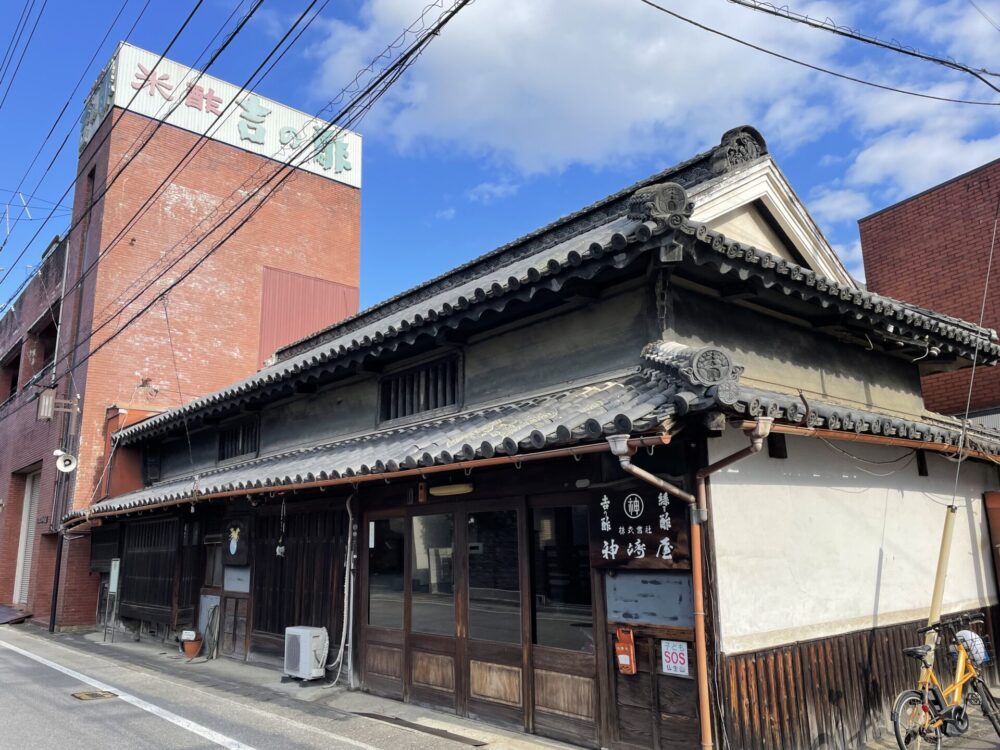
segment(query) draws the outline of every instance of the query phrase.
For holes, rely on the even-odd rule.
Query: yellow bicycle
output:
[[[928,656],[935,647],[924,645],[902,649],[904,654],[921,662],[922,668],[917,690],[906,690],[898,696],[893,707],[892,719],[899,750],[918,750],[923,747],[940,748],[943,737],[953,737],[965,733],[969,726],[968,709],[969,705],[979,705],[1000,737],[1000,705],[980,675],[979,669],[989,661],[990,656],[982,637],[965,628],[985,620],[982,614],[974,614],[941,620],[938,624],[918,629],[918,634],[935,633],[935,644],[940,644],[943,633],[955,661],[954,681],[943,687]]]

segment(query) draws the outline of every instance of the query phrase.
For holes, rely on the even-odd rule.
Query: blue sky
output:
[[[687,26],[634,0],[477,0],[460,14],[386,98],[356,128],[365,136],[361,304],[372,304],[717,143],[722,132],[745,122],[760,128],[779,164],[853,273],[862,275],[856,219],[1000,155],[1000,108],[940,103],[867,88],[788,64]],[[40,220],[73,180],[80,109],[87,89],[139,12],[142,0],[131,0],[20,191],[31,198],[31,221],[21,213],[14,190],[123,0],[49,0],[0,115],[0,201],[9,201],[12,230],[0,258],[10,277],[0,288],[0,301],[6,299],[51,238],[69,224],[64,211],[45,224]],[[1000,101],[1000,94],[966,76],[757,13],[722,0],[662,0],[663,6],[790,56],[881,83],[952,98]],[[313,113],[422,11],[428,0],[354,0],[334,3],[257,89],[258,93]],[[885,0],[879,3],[793,3],[792,8],[980,67],[992,63],[1000,33],[969,0]],[[263,9],[212,69],[211,74],[240,84],[307,2],[266,0]],[[207,0],[168,57],[192,66],[239,0]],[[153,0],[129,41],[161,52],[195,0]],[[980,9],[1000,23],[1000,0],[975,0]],[[45,173],[58,145],[70,130],[69,143]],[[0,34],[0,51],[8,42],[9,25]],[[25,246],[26,257],[10,268]]]

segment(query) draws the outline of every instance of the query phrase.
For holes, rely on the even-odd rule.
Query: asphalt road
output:
[[[233,750],[263,750],[290,748],[387,750],[463,748],[458,743],[358,717],[333,713],[321,716],[305,714],[271,705],[242,701],[188,684],[176,682],[146,670],[133,668],[96,656],[82,653],[39,639],[15,635],[5,630],[0,636],[0,749],[41,748],[84,750],[226,748]],[[102,689],[114,691],[117,697],[85,701],[74,698],[73,693]]]

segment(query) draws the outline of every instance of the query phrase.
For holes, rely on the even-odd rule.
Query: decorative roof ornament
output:
[[[755,128],[748,126],[742,126],[726,132],[722,137],[720,145],[715,149],[712,159],[712,170],[719,173],[730,171],[742,165],[752,162],[768,153],[768,148],[763,138]]]
[[[679,375],[686,381],[688,389],[677,394],[675,405],[681,407],[678,412],[683,413],[696,401],[709,399],[726,406],[733,406],[737,401],[740,393],[739,380],[744,370],[743,366],[734,363],[730,355],[721,348],[710,346],[699,348],[686,346],[675,342],[655,341],[645,346],[642,355],[646,360]]]
[[[690,217],[694,209],[694,203],[689,200],[686,190],[679,184],[671,182],[666,182],[640,188],[633,193],[628,202],[628,218],[644,221],[654,220],[665,221],[671,216],[678,215],[685,217]]]

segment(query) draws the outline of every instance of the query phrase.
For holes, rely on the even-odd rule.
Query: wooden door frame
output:
[[[355,626],[360,634],[359,645],[360,681],[363,689],[388,690],[377,675],[369,676],[367,656],[371,645],[370,630],[374,629],[380,636],[374,643],[401,648],[401,699],[411,703],[414,696],[412,681],[412,640],[426,635],[412,632],[413,517],[418,516],[452,514],[455,526],[453,542],[455,615],[454,657],[455,683],[455,712],[467,716],[470,697],[469,672],[469,618],[468,515],[503,510],[518,512],[519,582],[520,587],[522,703],[521,710],[524,731],[535,732],[533,588],[532,583],[532,511],[543,508],[584,506],[590,514],[593,496],[585,490],[566,490],[552,493],[496,495],[479,500],[461,500],[366,510],[361,513],[362,539],[369,533],[368,526],[372,521],[403,518],[403,626],[401,630],[368,626],[370,557],[367,545],[359,563],[358,580],[359,592]],[[594,653],[578,652],[594,659],[595,708],[594,706],[594,741],[607,747],[613,723],[609,714],[608,698],[611,694],[609,683],[611,664],[605,633],[604,578],[601,570],[589,566]],[[589,557],[589,526],[588,522],[588,561]]]

